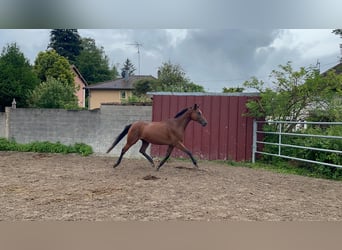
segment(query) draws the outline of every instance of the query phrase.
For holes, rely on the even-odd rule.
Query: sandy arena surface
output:
[[[190,160],[183,161],[171,159],[157,173],[145,159],[135,160],[124,158],[120,166],[113,170],[112,166],[116,157],[96,156],[83,157],[76,155],[6,152],[0,152],[0,221],[24,221],[28,220],[39,221],[59,220],[64,221],[146,221],[191,220],[214,221],[232,220],[237,221],[342,221],[342,182],[290,175],[286,175],[240,167],[233,167],[213,162],[199,161],[200,170],[195,170]]]

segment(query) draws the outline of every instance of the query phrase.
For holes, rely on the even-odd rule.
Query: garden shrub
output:
[[[76,143],[73,145],[65,145],[59,142],[54,143],[46,141],[40,142],[37,141],[25,144],[18,143],[13,140],[8,140],[4,138],[0,138],[0,151],[12,151],[29,152],[52,153],[61,153],[66,154],[71,153],[75,153],[79,154],[83,156],[87,156],[93,153],[91,146],[83,143]]]

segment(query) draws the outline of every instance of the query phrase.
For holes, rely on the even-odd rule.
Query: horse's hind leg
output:
[[[163,160],[161,161],[156,170],[158,171],[160,168],[166,161],[170,156],[174,148],[174,146],[170,145],[169,146],[167,150],[167,153]]]
[[[113,167],[114,168],[116,168],[120,163],[122,159],[124,154],[128,151],[128,149],[138,141],[138,138],[131,138],[129,135],[127,139],[126,145],[122,148],[121,153],[117,161]]]
[[[149,145],[150,144],[146,141],[144,140],[140,140],[142,141],[142,145],[139,151],[140,153],[144,155],[147,160],[151,163],[152,167],[154,167],[154,163],[152,158],[146,153],[146,150]]]
[[[121,153],[117,161],[114,165],[113,168],[116,168],[120,163],[124,154],[126,153],[130,146],[126,147],[127,145],[127,144],[122,148]]]

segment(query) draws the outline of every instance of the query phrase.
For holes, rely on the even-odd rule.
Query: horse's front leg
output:
[[[187,154],[191,159],[193,164],[194,164],[197,169],[198,169],[197,161],[195,159],[192,154],[190,150],[185,147],[183,143],[179,142],[178,143],[176,146],[176,148],[180,149],[181,150]]]

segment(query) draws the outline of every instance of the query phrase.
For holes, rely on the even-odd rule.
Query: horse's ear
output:
[[[200,107],[196,104],[195,103],[193,109],[195,110],[199,108]]]

